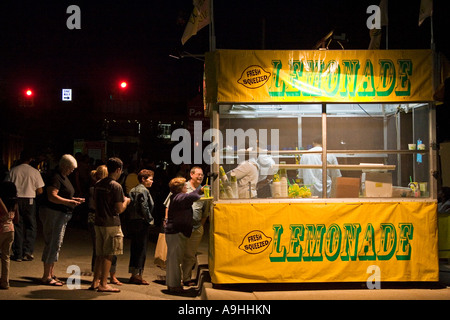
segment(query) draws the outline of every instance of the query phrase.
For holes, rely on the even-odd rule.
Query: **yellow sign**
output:
[[[435,202],[396,202],[376,203],[300,203],[215,204],[212,219],[212,241],[210,245],[210,270],[213,283],[348,282],[365,282],[373,275],[369,271],[375,267],[379,272],[380,281],[438,281],[439,273],[437,239],[437,206]]]
[[[432,101],[432,50],[358,50],[326,51],[319,50],[303,51],[265,51],[219,50],[207,54],[206,67],[206,101],[210,103],[256,103],[283,102],[290,103],[349,102],[422,102]]]

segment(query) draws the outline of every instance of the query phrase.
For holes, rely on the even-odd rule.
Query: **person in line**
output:
[[[9,289],[9,277],[10,261],[11,249],[14,238],[14,223],[17,222],[18,218],[17,190],[14,183],[7,181],[3,181],[0,185],[0,256],[2,265],[1,268],[0,289]]]
[[[138,167],[136,163],[132,162],[128,167],[128,173],[125,179],[124,186],[125,184],[125,189],[124,191],[126,196],[129,196],[131,189],[138,185],[140,182],[138,178]]]
[[[73,186],[68,177],[77,166],[77,162],[72,155],[66,154],[61,157],[58,169],[51,178],[47,188],[47,197],[40,210],[40,216],[43,227],[44,247],[42,257],[42,261],[44,265],[44,272],[41,280],[43,284],[55,286],[61,286],[65,284],[54,275],[54,269],[55,263],[58,259],[64,236],[67,224],[72,216],[73,209],[80,204],[84,203],[85,199],[73,197],[75,191]]]
[[[183,293],[182,281],[180,265],[182,261],[185,252],[187,240],[192,235],[193,219],[193,215],[192,204],[201,198],[200,194],[204,188],[199,188],[187,194],[187,190],[186,179],[179,177],[173,179],[169,182],[169,186],[171,194],[167,215],[167,220],[165,224],[165,229],[167,248],[166,283],[169,293]]]
[[[197,201],[192,204],[193,214],[193,222],[192,235],[187,239],[186,247],[182,263],[183,280],[183,284],[187,286],[191,286],[196,284],[195,280],[191,280],[192,276],[192,271],[197,261],[196,254],[204,233],[204,229],[203,226],[210,212],[210,205],[209,201]],[[187,193],[191,193],[201,186],[204,176],[203,171],[201,167],[195,166],[190,169],[190,180],[186,183],[187,187]]]
[[[131,204],[128,211],[129,215],[128,226],[129,237],[131,238],[130,251],[129,272],[132,274],[128,283],[142,285],[149,285],[149,283],[142,277],[144,269],[148,241],[149,227],[154,224],[154,220],[152,214],[154,207],[154,202],[148,189],[153,185],[154,172],[151,170],[144,169],[138,172],[138,178],[139,184],[130,190],[130,194]]]
[[[197,251],[203,236],[204,232],[203,226],[209,216],[210,208],[208,201],[196,201],[192,204],[193,216],[193,227],[191,236],[187,239],[186,246],[182,262],[182,271],[183,285],[188,286],[192,286],[196,284],[196,281],[192,279],[192,271],[197,261],[196,257]],[[195,190],[200,186],[203,180],[204,176],[202,168],[198,166],[193,166],[190,171],[190,180],[186,183],[187,189],[187,193],[193,192]],[[167,219],[167,214],[170,203],[170,198],[171,194],[169,194],[164,203],[166,207],[166,217]]]
[[[90,188],[90,194],[88,206],[89,206],[88,219],[87,223],[89,232],[91,236],[93,251],[91,263],[91,271],[94,272],[95,270],[96,253],[95,249],[96,241],[94,224],[95,220],[95,206],[93,198],[94,193],[94,189],[95,183],[108,176],[108,173],[106,165],[99,165],[96,169],[91,171],[92,186]],[[117,279],[116,274],[117,256],[114,255],[110,271],[110,283],[118,285],[122,285],[122,283]],[[99,279],[90,289],[92,290],[97,288],[99,284]]]
[[[33,160],[32,154],[25,150],[21,152],[20,161],[22,163],[12,168],[10,172],[10,179],[16,186],[18,194],[18,204],[20,215],[19,219],[15,226],[15,238],[12,249],[13,253],[12,259],[19,262],[23,260],[28,261],[34,260],[34,250],[37,232],[36,209],[36,196],[43,193],[44,182],[39,171],[30,165]]]
[[[94,278],[91,287],[99,292],[120,292],[119,289],[111,287],[107,282],[114,256],[123,254],[123,234],[121,228],[120,214],[125,211],[130,202],[130,198],[125,197],[122,187],[116,180],[122,175],[123,163],[119,158],[114,157],[107,160],[108,176],[96,183],[94,190],[95,216],[96,252],[97,256],[95,265]],[[99,279],[99,283],[97,289],[95,286]]]
[[[311,192],[312,196],[322,197],[323,190],[322,179],[322,169],[302,169],[298,171],[303,179],[304,185],[311,185]],[[302,156],[300,160],[300,164],[309,165],[322,165],[322,154],[318,153],[314,153],[308,154],[307,153]],[[327,169],[327,197],[330,197],[332,181],[332,179],[338,177],[342,176],[339,169]],[[309,151],[322,151],[322,136],[318,136],[313,139],[313,148],[309,149]],[[327,164],[337,165],[338,161],[334,155],[327,154]]]

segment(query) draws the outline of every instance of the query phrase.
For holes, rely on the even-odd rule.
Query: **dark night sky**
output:
[[[173,60],[168,55],[184,50],[193,53],[203,53],[208,50],[208,29],[203,29],[182,48],[180,40],[184,27],[181,18],[187,19],[192,9],[192,2],[188,0],[154,1],[45,1],[3,0],[0,6],[1,67],[4,72],[0,75],[17,83],[37,83],[40,87],[57,81],[68,84],[79,81],[100,85],[124,76],[155,94],[163,93],[169,99],[173,99],[174,90],[181,90],[180,98],[187,94],[186,90],[197,90],[201,79],[197,73],[202,70],[202,63],[193,59]],[[251,0],[231,1],[215,0],[215,21],[217,48],[250,49],[261,49],[263,36],[266,49],[311,49],[317,41],[334,28],[337,34],[346,33],[350,41],[344,45],[349,49],[366,49],[370,40],[365,23],[369,15],[365,9],[374,1],[261,1]],[[429,48],[430,38],[430,18],[419,28],[417,24],[420,0],[391,1],[389,13],[389,49],[408,48]],[[66,26],[67,15],[66,10],[70,4],[77,4],[81,10],[81,30],[68,30]],[[442,37],[440,30],[435,30],[436,38]],[[265,33],[262,27],[264,17]],[[440,18],[436,12],[435,19]]]
[[[188,101],[201,94],[204,62],[192,58],[176,59],[169,57],[184,51],[194,54],[202,54],[209,50],[209,34],[207,26],[182,47],[181,37],[193,7],[192,0],[169,0],[165,1],[145,0],[62,0],[54,1],[32,0],[1,0],[0,8],[0,132],[19,132],[19,126],[27,128],[30,133],[25,135],[28,143],[34,144],[40,140],[58,142],[53,131],[72,130],[71,135],[65,136],[64,146],[70,145],[74,138],[97,139],[99,125],[94,121],[84,121],[91,115],[92,107],[107,100],[112,87],[125,78],[129,83],[128,96],[148,104],[146,111],[157,117],[186,114]],[[346,49],[367,49],[370,41],[366,22],[370,14],[366,13],[367,6],[380,2],[369,0],[319,0],[311,1],[289,0],[276,1],[254,0],[213,0],[217,49],[309,50],[333,28],[336,35],[346,34],[348,42],[343,43]],[[418,27],[420,0],[391,0],[389,4],[389,49],[430,49],[430,18]],[[443,51],[450,57],[447,32],[450,28],[450,20],[445,15],[444,0],[434,0],[434,32],[437,49]],[[35,90],[35,101],[41,101],[48,109],[36,107],[27,115],[30,125],[9,120],[8,112],[16,113],[16,119],[22,119],[16,103],[27,85]],[[74,100],[71,109],[78,122],[62,116],[71,110],[61,108],[60,94],[63,87],[74,89]],[[69,30],[65,25],[70,15],[65,12],[73,3],[81,8],[81,30]],[[438,107],[438,138],[450,139],[445,120],[450,114],[448,106]],[[329,49],[341,49],[335,42]],[[386,46],[383,39],[382,50]]]

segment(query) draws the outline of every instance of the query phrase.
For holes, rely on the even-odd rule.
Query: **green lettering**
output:
[[[337,258],[339,254],[341,245],[341,231],[340,227],[336,224],[332,224],[328,229],[325,236],[325,254],[328,260],[331,261],[335,261]]]
[[[375,234],[374,229],[371,223],[368,223],[363,240],[361,248],[359,252],[359,259],[363,261],[371,261],[376,260],[375,249]]]
[[[344,224],[344,228],[345,232],[344,237],[344,241],[341,252],[341,261],[347,261],[351,260],[355,262],[357,255],[358,242],[359,234],[361,231],[361,227],[359,223],[352,224]]]
[[[287,84],[286,82],[286,86],[285,90],[286,96],[300,96],[301,92],[300,87],[301,89],[301,79],[300,79],[303,67],[303,63],[300,61],[293,61],[290,67],[289,80]]]
[[[399,226],[400,231],[398,243],[398,249],[396,255],[397,260],[410,260],[411,256],[411,246],[410,241],[413,237],[413,233],[414,229],[412,223],[400,223]]]
[[[291,234],[289,247],[289,251],[286,256],[287,261],[291,262],[292,261],[301,261],[302,252],[302,248],[299,241],[303,241],[304,237],[304,226],[302,225],[290,225]]]
[[[330,61],[329,61],[324,72],[322,76],[323,78],[322,82],[323,84],[323,88],[327,95],[330,96],[335,96],[339,88],[340,71],[340,67],[336,60],[332,60]]]
[[[397,96],[410,96],[411,85],[409,77],[412,75],[412,71],[413,67],[412,62],[411,60],[398,60],[399,68],[398,72],[397,85],[395,89],[395,92]]]
[[[397,236],[395,228],[393,224],[389,223],[383,223],[380,225],[381,231],[381,236],[379,250],[377,254],[379,260],[390,260],[394,253],[396,248]]]
[[[360,67],[359,60],[343,60],[342,65],[343,63],[343,73],[341,73],[341,77],[343,77],[343,81],[340,81],[341,88],[340,89],[340,95],[343,97],[351,96],[355,96],[357,77],[358,71]]]
[[[303,255],[303,261],[322,261],[323,259],[322,253],[323,239],[326,230],[323,224],[316,225],[318,226],[312,225],[306,225],[307,231],[307,236],[305,246],[305,251]]]
[[[360,96],[375,96],[374,78],[373,75],[373,66],[372,62],[368,59],[367,58],[364,68],[363,75],[363,79],[361,84],[361,88],[358,92],[359,97]]]
[[[286,250],[285,246],[281,246],[281,249],[280,246],[280,242],[281,236],[283,232],[283,228],[282,225],[273,225],[274,234],[273,241],[272,251],[269,256],[269,258],[271,262],[284,262],[285,260],[286,254]]]
[[[270,96],[273,97],[280,97],[284,96],[285,92],[285,85],[284,81],[280,78],[280,73],[282,66],[282,64],[280,60],[272,60],[273,70],[271,78],[271,84],[268,91]]]
[[[304,78],[304,84],[302,87],[302,96],[319,96],[321,93],[320,87],[321,73],[324,67],[324,62],[319,60],[308,60],[306,65],[303,66],[302,70],[302,74]]]
[[[378,96],[389,96],[392,92],[395,86],[396,73],[394,64],[392,60],[386,59],[382,59],[379,61],[380,67],[380,80],[378,84],[377,93]]]

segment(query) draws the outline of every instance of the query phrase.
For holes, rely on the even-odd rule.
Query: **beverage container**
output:
[[[237,199],[238,197],[239,199],[238,192],[238,188],[237,181],[236,177],[234,173],[231,173],[230,176],[230,181],[232,192],[233,198]]]
[[[203,191],[205,198],[209,198],[210,196],[210,187],[207,185],[206,184],[203,188]]]

